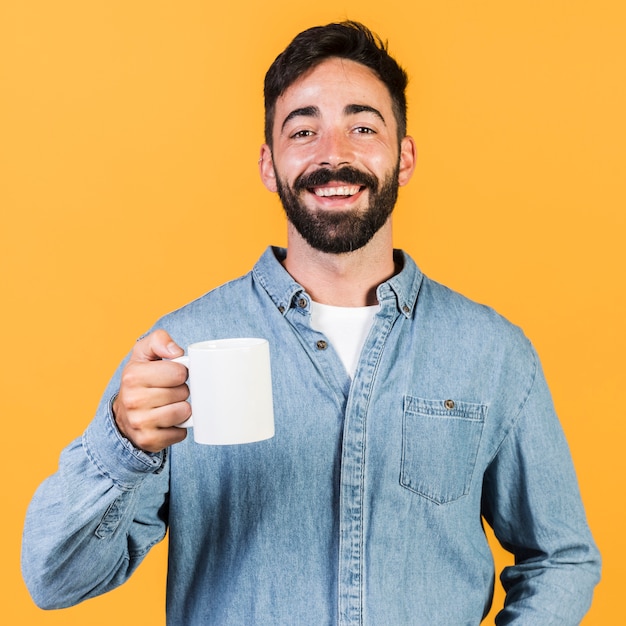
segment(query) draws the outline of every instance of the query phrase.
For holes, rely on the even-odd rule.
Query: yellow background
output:
[[[408,250],[426,273],[477,300],[489,303],[524,329],[539,350],[574,457],[589,518],[606,564],[586,626],[621,623],[626,554],[624,523],[624,371],[626,302],[624,291],[626,96],[626,14],[622,0],[471,0],[347,0],[240,2],[136,0],[24,0],[2,2],[0,13],[0,163],[2,342],[0,412],[2,422],[1,621],[8,624],[164,624],[165,545],[158,546],[125,587],[67,611],[45,613],[32,605],[19,573],[20,534],[25,508],[38,483],[55,469],[60,449],[82,432],[113,369],[135,340],[159,316],[248,269],[269,243],[284,244],[284,220],[277,199],[263,188],[255,166],[262,137],[262,78],[268,65],[294,34],[309,26],[348,18],[361,20],[390,40],[391,52],[410,70],[409,129],[419,148],[419,163],[413,182],[402,190],[395,220],[396,244]],[[509,559],[498,551],[499,565]]]

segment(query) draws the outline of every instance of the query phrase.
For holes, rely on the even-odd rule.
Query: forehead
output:
[[[344,110],[347,105],[354,104],[372,106],[386,113],[386,117],[392,117],[392,100],[386,85],[366,66],[351,60],[339,58],[330,58],[317,65],[301,76],[276,100],[275,130],[294,109],[309,106],[313,106],[330,111],[335,110]]]

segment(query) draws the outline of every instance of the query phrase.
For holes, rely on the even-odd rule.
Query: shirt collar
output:
[[[265,251],[253,268],[253,276],[261,285],[268,294],[280,312],[284,315],[294,303],[298,295],[304,292],[304,288],[292,278],[282,265],[282,261],[286,258],[288,252],[285,248],[270,246]],[[401,250],[394,250],[394,260],[401,269],[398,273],[377,287],[377,295],[381,306],[392,299],[401,314],[408,318],[412,316],[423,277],[422,273],[409,255]]]
[[[394,249],[394,260],[397,267],[401,267],[401,270],[387,281],[381,284],[377,290],[377,296],[382,305],[384,300],[395,296],[395,303],[400,313],[409,318],[412,316],[417,300],[420,288],[423,278],[423,274],[410,256],[405,252],[399,249]]]

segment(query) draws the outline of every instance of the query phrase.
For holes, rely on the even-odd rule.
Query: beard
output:
[[[307,175],[303,174],[296,178],[292,187],[281,181],[276,173],[277,191],[288,219],[303,238],[311,247],[325,253],[340,254],[354,251],[366,245],[386,222],[391,214],[396,203],[399,185],[398,180],[399,162],[391,173],[381,183],[377,177],[348,166],[336,170],[320,169]],[[369,203],[365,210],[353,209],[342,211],[308,209],[301,200],[302,194],[307,193],[310,188],[326,184],[332,181],[341,182],[351,185],[358,185],[367,189],[369,194]]]

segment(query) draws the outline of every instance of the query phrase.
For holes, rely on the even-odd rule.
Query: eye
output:
[[[376,131],[369,127],[363,126],[359,126],[354,129],[355,134],[376,134]]]
[[[304,130],[300,130],[290,135],[290,138],[293,139],[304,138],[313,136],[314,132],[311,130],[306,129]]]

